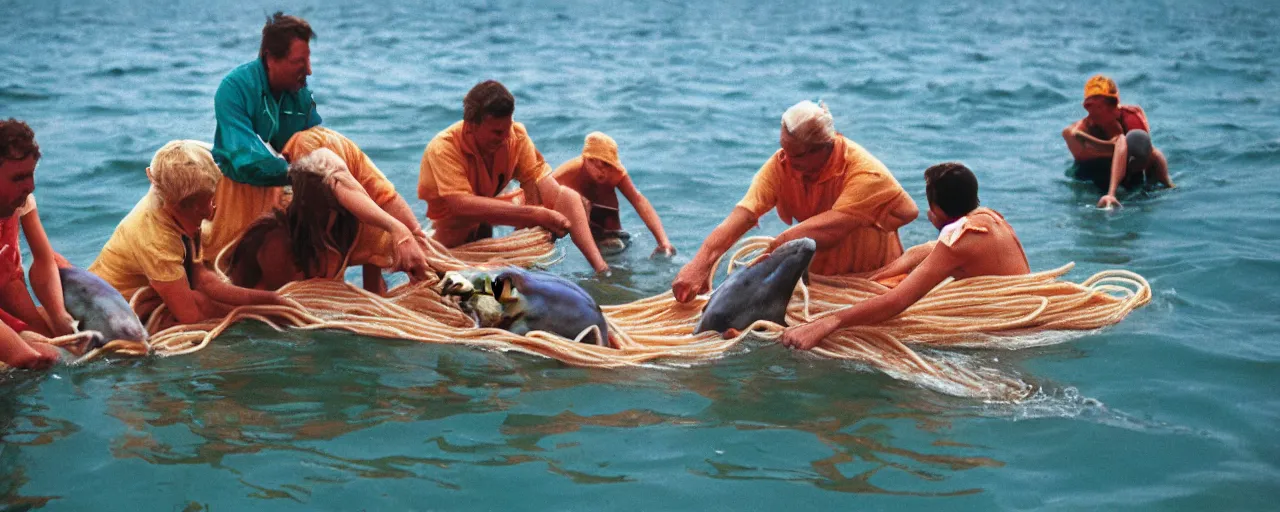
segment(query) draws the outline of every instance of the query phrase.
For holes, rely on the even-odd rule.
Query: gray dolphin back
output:
[[[64,306],[69,314],[79,322],[79,331],[97,331],[103,334],[103,341],[124,340],[143,342],[148,341],[148,335],[141,322],[122,295],[99,277],[85,270],[73,267],[59,268],[59,274],[63,286]]]

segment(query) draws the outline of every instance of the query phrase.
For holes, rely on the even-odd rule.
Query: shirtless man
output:
[[[978,184],[975,175],[962,164],[951,162],[932,166],[925,171],[926,193],[929,204],[928,218],[941,232],[938,241],[913,248],[875,274],[871,279],[880,279],[910,272],[901,283],[886,293],[808,323],[787,328],[780,341],[790,348],[810,349],[837,330],[851,326],[875,324],[893,318],[916,302],[948,277],[959,279],[990,275],[1022,275],[1031,272],[1022,247],[1011,226],[995,210],[979,207]]]

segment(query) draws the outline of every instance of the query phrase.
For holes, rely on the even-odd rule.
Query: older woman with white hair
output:
[[[829,275],[869,272],[889,263],[903,253],[897,229],[918,217],[917,206],[884,165],[862,147],[836,132],[831,112],[823,105],[803,101],[788,109],[782,116],[780,148],[757,172],[748,191],[729,216],[705,240],[691,261],[682,268],[671,287],[677,301],[686,302],[706,291],[714,263],[769,210],[776,208],[780,218],[787,224],[798,223],[778,235],[770,250],[788,241],[807,237],[816,241],[818,249],[810,268],[815,273]]]

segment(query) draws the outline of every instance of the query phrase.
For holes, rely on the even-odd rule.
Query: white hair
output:
[[[327,148],[320,148],[293,162],[289,167],[289,173],[307,173],[316,174],[324,178],[328,178],[338,172],[350,172],[344,160],[331,150]]]
[[[782,124],[785,130],[799,141],[810,144],[817,144],[830,142],[834,140],[836,135],[833,118],[829,110],[825,105],[820,105],[808,100],[804,100],[787,109],[782,118]]]

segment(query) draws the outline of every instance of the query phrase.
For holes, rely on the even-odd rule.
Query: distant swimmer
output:
[[[949,277],[962,279],[979,276],[1028,274],[1030,270],[1023,248],[1012,228],[998,212],[979,206],[978,181],[970,169],[958,163],[942,163],[925,170],[926,193],[929,204],[928,218],[940,231],[939,240],[910,249],[900,258],[871,276],[874,281],[907,273],[906,278],[888,292],[808,323],[788,328],[780,339],[784,345],[799,349],[811,349],[837,330],[856,325],[870,325],[892,319],[918,301],[932,289]]]
[[[789,108],[782,116],[779,150],[770,157],[756,174],[746,194],[730,214],[705,240],[690,262],[682,268],[671,286],[676,300],[686,303],[705,291],[715,262],[769,210],[776,208],[780,218],[788,224],[800,222],[777,236],[769,252],[792,240],[811,238],[817,243],[817,251],[810,268],[813,273],[828,275],[868,272],[879,268],[903,254],[897,230],[919,216],[916,205],[885,166],[865,149],[835,131],[832,115],[826,107],[806,100]]]
[[[1092,181],[1107,192],[1097,203],[1099,209],[1121,205],[1116,196],[1119,187],[1133,188],[1142,186],[1144,182],[1155,182],[1171,188],[1175,186],[1169,177],[1168,164],[1162,152],[1153,146],[1148,120],[1142,108],[1136,105],[1120,105],[1117,85],[1113,80],[1103,75],[1095,75],[1085,83],[1083,106],[1088,113],[1086,117],[1063,129],[1063,137],[1076,162],[1076,179]]]
[[[552,174],[560,184],[580,193],[588,207],[592,235],[603,253],[618,253],[627,246],[630,236],[623,230],[619,217],[619,203],[616,192],[620,191],[632,205],[642,220],[656,238],[657,246],[652,255],[672,256],[677,252],[666,236],[660,218],[645,196],[640,193],[619,158],[617,142],[602,132],[592,132],[586,136],[582,153],[559,166]]]
[[[570,235],[574,243],[597,272],[607,271],[608,267],[592,238],[588,218],[579,193],[559,184],[552,176],[552,170],[535,146],[523,124],[513,121],[515,97],[500,82],[489,80],[475,85],[463,100],[463,119],[435,135],[426,147],[421,161],[417,196],[427,202],[427,216],[432,222],[435,239],[448,248],[493,236],[493,226],[543,227],[556,236]],[[510,181],[519,182],[524,200],[518,205],[513,195],[501,195]]]

